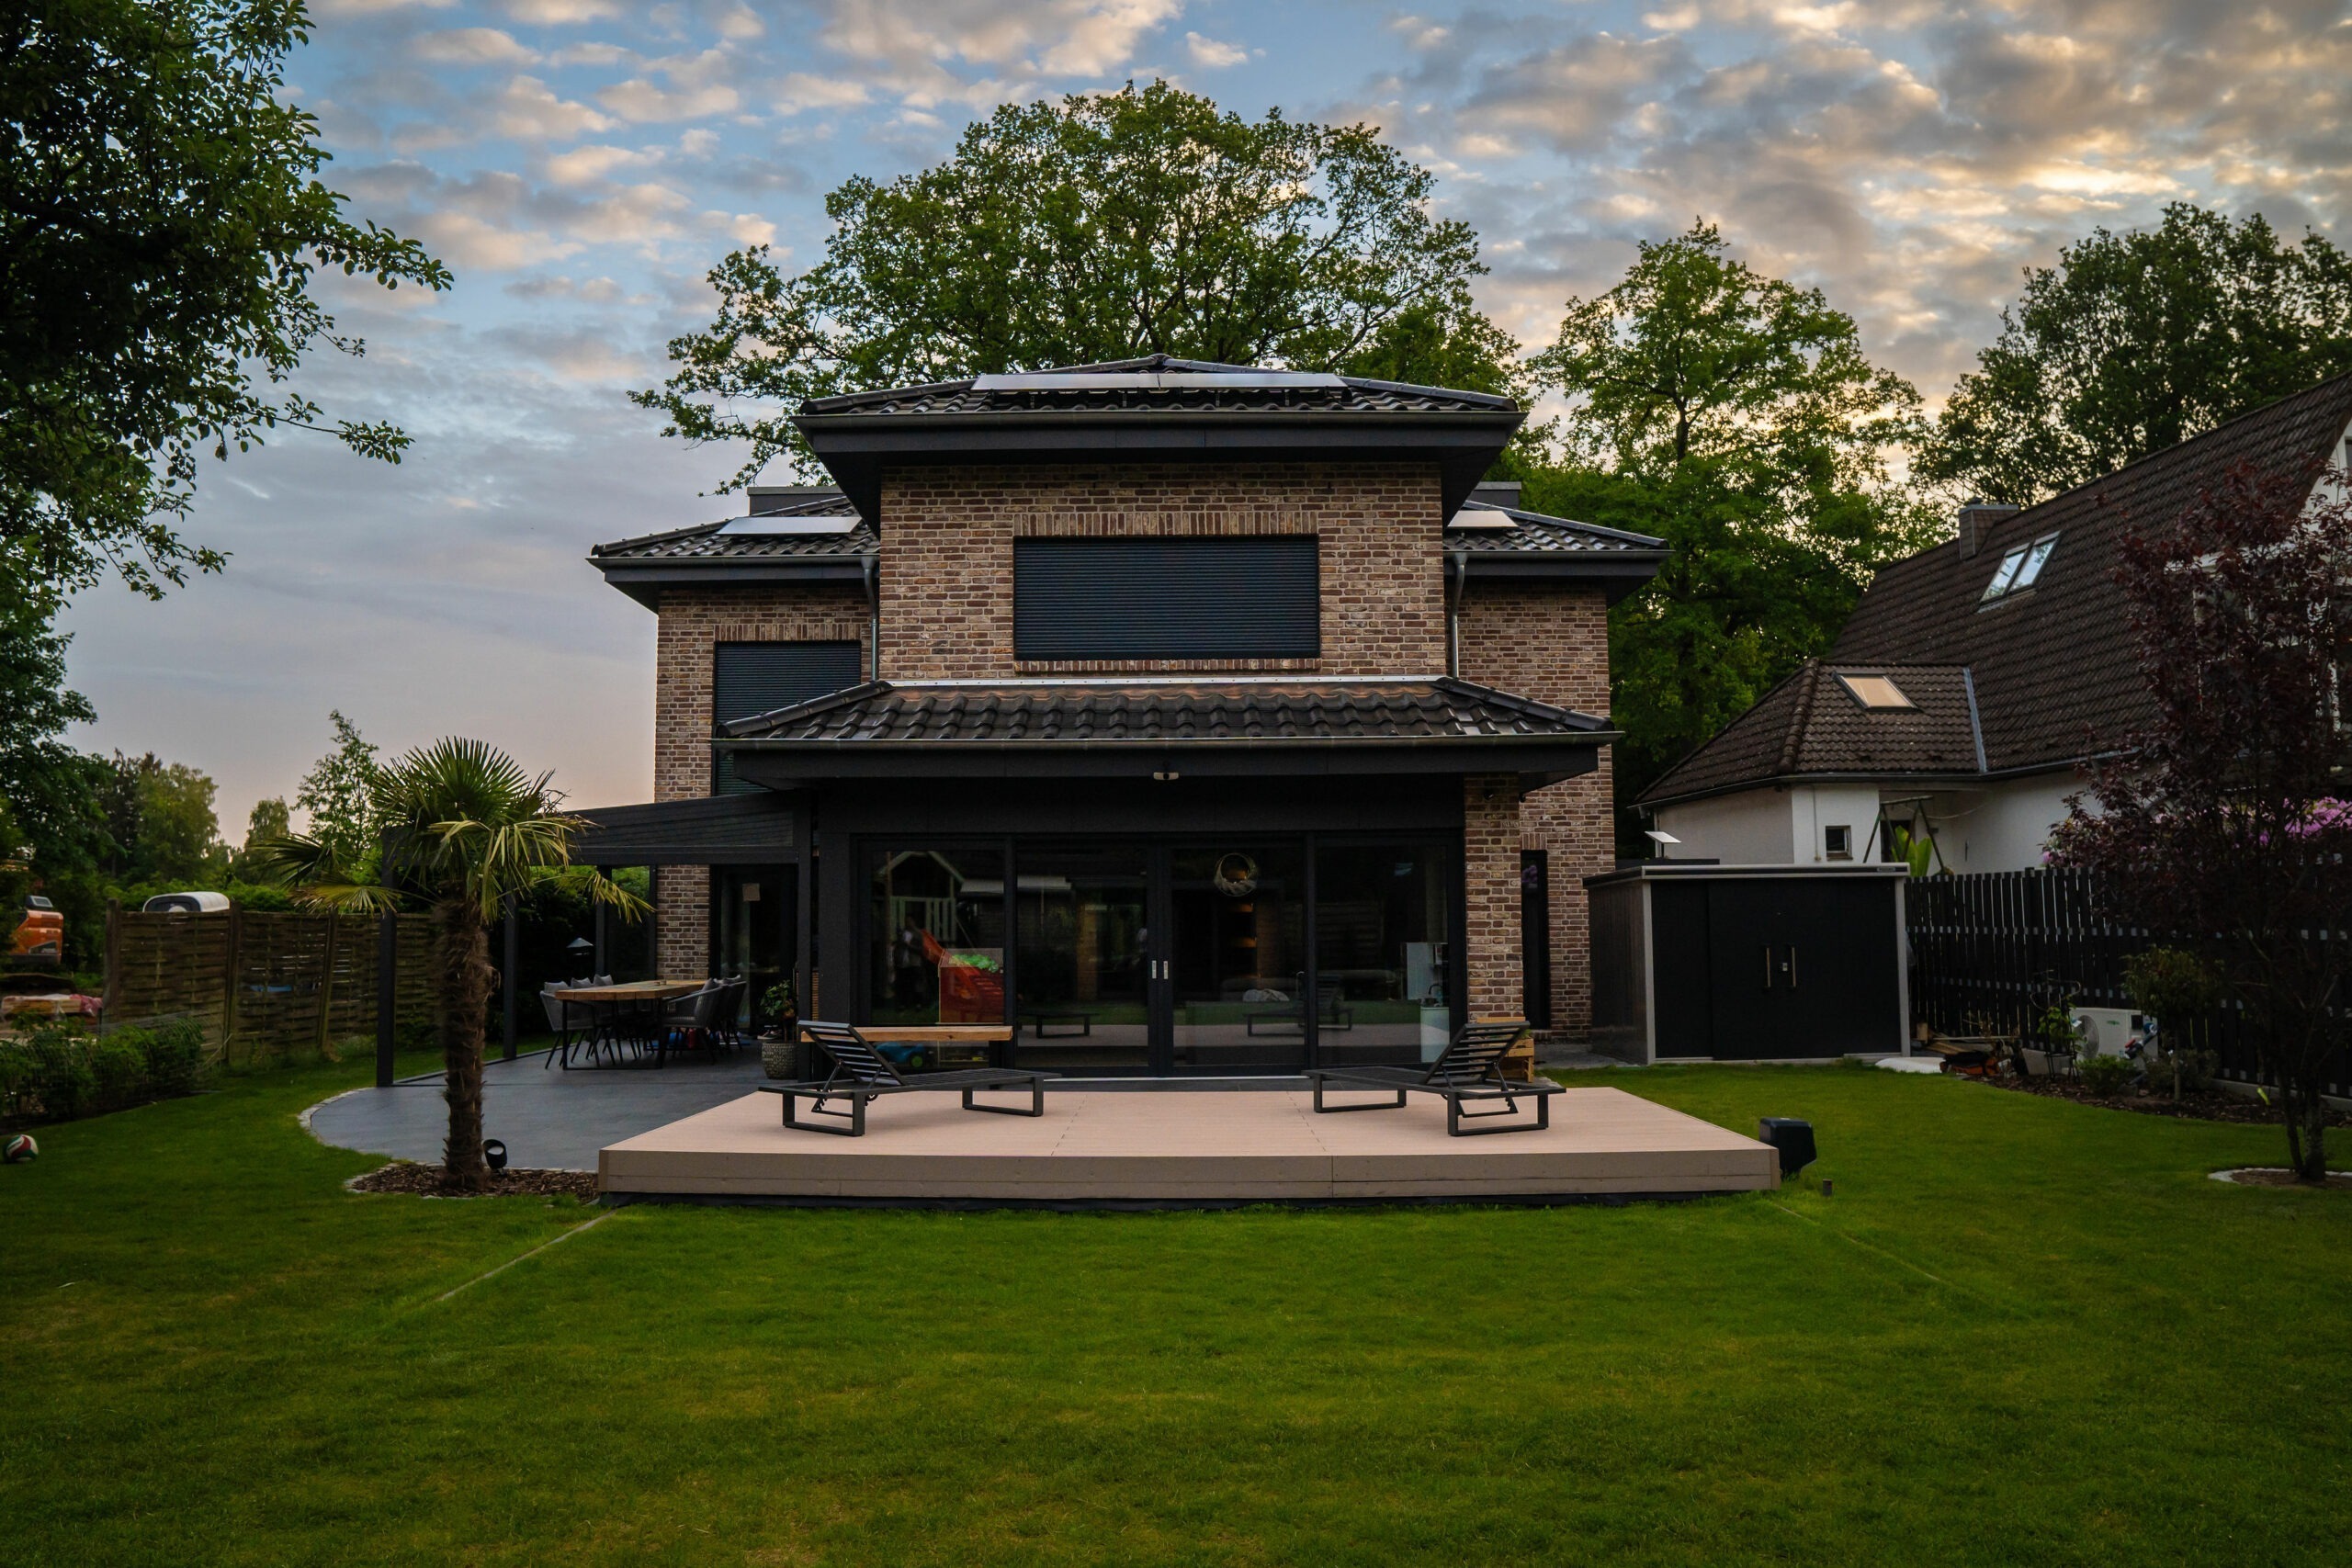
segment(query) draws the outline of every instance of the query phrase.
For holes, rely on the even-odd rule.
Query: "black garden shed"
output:
[[[1818,867],[1652,863],[1586,879],[1590,897],[1594,1049],[1640,1064],[1676,1060],[1784,1061],[1907,1053],[1908,1014],[1903,908],[1906,867],[1875,863]]]

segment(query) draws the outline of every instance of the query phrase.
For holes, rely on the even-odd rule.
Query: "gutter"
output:
[[[1962,672],[1978,773],[1983,774],[1988,772],[1986,756],[1972,667],[1962,666]]]
[[[882,680],[879,670],[879,637],[881,621],[878,589],[878,553],[862,557],[864,568],[863,577],[869,601],[870,615],[868,660],[868,682],[877,683]]]
[[[1468,572],[1468,551],[1457,549],[1448,555],[1446,562],[1446,673],[1449,678],[1460,679],[1459,621],[1461,597],[1466,587]]]

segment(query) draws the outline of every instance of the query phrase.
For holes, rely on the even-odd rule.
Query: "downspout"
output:
[[[1467,552],[1457,550],[1448,555],[1446,562],[1446,637],[1447,673],[1450,678],[1460,678],[1459,611],[1461,596],[1466,587]]]
[[[879,682],[879,644],[880,616],[878,589],[878,553],[863,557],[865,584],[869,601],[869,644],[868,680],[872,682]]]

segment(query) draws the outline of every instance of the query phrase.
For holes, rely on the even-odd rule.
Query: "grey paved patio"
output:
[[[543,1067],[544,1054],[534,1052],[510,1063],[493,1059],[485,1066],[484,1135],[503,1141],[514,1168],[595,1171],[600,1149],[744,1097],[764,1079],[755,1049],[716,1061],[690,1058],[656,1069],[649,1064],[562,1069]],[[402,1081],[392,1088],[353,1090],[312,1108],[307,1122],[313,1134],[329,1145],[428,1163],[440,1161],[447,1115],[438,1074]],[[1268,1077],[1238,1079],[1066,1079],[1056,1089],[1115,1091],[1170,1088],[1283,1090],[1305,1087],[1302,1078]],[[1622,1067],[1611,1058],[1564,1053],[1565,1060],[1546,1060],[1546,1066]]]

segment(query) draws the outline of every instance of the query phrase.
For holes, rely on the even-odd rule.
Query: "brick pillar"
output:
[[[1468,775],[1464,780],[1465,955],[1468,981],[1468,1010],[1470,1018],[1519,1017],[1523,1011],[1521,929],[1521,812],[1519,785],[1515,775]]]
[[[655,891],[657,909],[655,968],[657,978],[707,978],[710,968],[709,935],[710,873],[708,866],[673,865],[655,868]]]
[[[1524,802],[1524,847],[1547,851],[1550,886],[1553,1038],[1582,1042],[1589,1037],[1591,1012],[1589,900],[1582,879],[1609,871],[1614,864],[1612,765],[1605,752],[1597,771],[1532,793]]]

